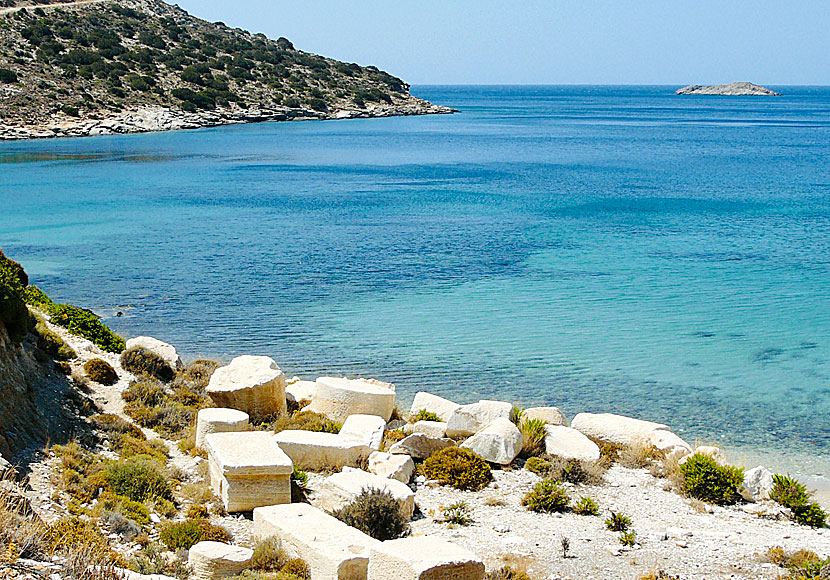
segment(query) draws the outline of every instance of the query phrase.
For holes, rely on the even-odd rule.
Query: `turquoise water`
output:
[[[416,87],[415,94],[463,111],[454,116],[250,125],[175,133],[0,144],[0,248],[25,264],[35,282],[57,299],[92,307],[123,335],[150,334],[174,343],[188,358],[256,353],[274,356],[289,375],[359,374],[395,382],[405,400],[422,388],[465,402],[487,397],[561,406],[567,413],[611,410],[669,423],[690,440],[718,441],[746,457],[762,456],[803,473],[830,475],[830,88],[783,87],[783,98],[674,97],[670,87]]]

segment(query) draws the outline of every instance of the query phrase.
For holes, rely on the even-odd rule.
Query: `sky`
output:
[[[294,1],[266,0],[171,0],[198,17],[293,41],[296,48],[349,62],[377,66],[413,84],[702,84],[748,81],[771,85],[830,85],[830,0],[531,0],[520,2],[485,0],[358,0],[354,2],[327,0]]]

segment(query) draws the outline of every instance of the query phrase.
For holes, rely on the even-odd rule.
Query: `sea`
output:
[[[614,412],[666,423],[690,442],[723,444],[735,462],[789,472],[827,489],[830,472],[830,87],[774,87],[783,97],[680,97],[669,86],[415,86],[412,94],[459,110],[453,115],[244,125],[153,134],[0,143],[0,248],[25,266],[33,281],[56,300],[89,307],[123,336],[152,335],[175,345],[186,360],[256,354],[273,356],[289,377],[364,376],[396,383],[402,408],[421,389],[464,403],[485,399],[509,400],[519,406],[556,405],[571,417],[578,412]]]

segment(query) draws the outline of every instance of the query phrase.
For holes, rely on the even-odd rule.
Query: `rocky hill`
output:
[[[734,82],[727,84],[706,86],[696,85],[691,85],[680,89],[676,91],[676,95],[710,95],[733,96],[780,96],[778,93],[767,88],[747,82]]]
[[[74,2],[27,2],[16,0],[0,0],[0,139],[12,139],[151,131],[269,120],[320,119],[447,113],[452,111],[411,96],[406,82],[376,68],[349,64],[297,50],[287,38],[274,40],[217,23],[206,22],[159,0],[82,0]]]

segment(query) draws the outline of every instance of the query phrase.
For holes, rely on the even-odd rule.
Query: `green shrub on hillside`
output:
[[[334,517],[378,540],[383,541],[399,538],[409,534],[409,522],[397,500],[388,492],[375,489],[365,489],[354,501],[331,513]]]
[[[168,382],[173,379],[175,372],[164,358],[152,351],[139,347],[134,347],[123,352],[120,359],[121,365],[125,370],[138,376],[144,375]]]
[[[48,328],[42,319],[38,318],[35,327],[35,332],[37,336],[37,344],[38,348],[50,355],[56,360],[61,361],[71,360],[77,357],[77,353],[57,334]]]
[[[573,512],[578,515],[595,516],[599,514],[599,507],[596,501],[591,498],[583,496],[579,500],[573,507]]]
[[[522,499],[521,504],[527,507],[531,511],[543,513],[564,512],[568,510],[570,505],[570,499],[567,492],[560,483],[551,479],[547,479],[539,482],[534,486],[533,490]]]
[[[485,487],[493,479],[490,467],[485,460],[470,450],[454,447],[448,447],[433,454],[422,464],[424,475],[429,479],[437,480],[443,485],[448,485],[463,490],[477,491]]]
[[[93,513],[99,515],[105,511],[116,512],[140,525],[145,525],[150,524],[149,511],[144,504],[110,492],[105,492],[99,496]]]
[[[169,482],[161,472],[156,462],[138,458],[111,463],[106,469],[105,480],[109,488],[117,495],[139,502],[157,498],[172,501],[173,497]]]
[[[794,519],[800,524],[820,528],[826,526],[827,514],[817,503],[812,501],[805,485],[790,477],[775,473],[773,477],[773,487],[770,493],[770,498],[783,506],[788,508],[792,511]]]
[[[5,327],[12,341],[18,343],[22,342],[32,327],[31,317],[24,301],[25,289],[28,283],[28,277],[20,264],[6,257],[0,249],[0,321]]]
[[[740,488],[743,483],[743,468],[720,464],[710,456],[700,453],[696,453],[687,459],[685,463],[680,466],[680,471],[683,476],[683,490],[691,497],[715,504],[733,504],[741,500]]]
[[[18,76],[16,72],[12,70],[0,67],[0,83],[14,83],[18,82]]]
[[[118,376],[114,368],[105,361],[101,359],[89,359],[84,365],[84,370],[88,378],[93,381],[103,385],[114,385],[118,380]]]
[[[206,399],[190,390],[183,384],[176,388],[171,395],[157,380],[149,378],[143,378],[131,383],[129,387],[122,393],[122,398],[127,401],[124,412],[143,427],[151,428],[160,434],[168,438],[179,439],[185,437],[189,428],[194,423],[197,412],[204,404]]]
[[[545,452],[546,422],[540,419],[525,419],[520,421],[518,427],[523,437],[523,447],[520,453],[520,457],[527,458],[541,455]]]
[[[224,528],[211,524],[207,519],[193,519],[182,522],[170,523],[163,527],[160,534],[160,541],[172,550],[187,550],[197,543],[204,541],[212,541],[228,543],[232,540],[231,534]]]

